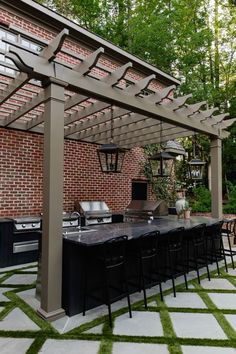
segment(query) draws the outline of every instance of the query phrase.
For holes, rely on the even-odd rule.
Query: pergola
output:
[[[229,135],[226,130],[236,119],[223,120],[228,114],[213,115],[217,108],[200,110],[207,102],[187,104],[187,100],[191,95],[173,98],[174,84],[157,91],[155,84],[158,74],[157,70],[137,81],[131,79],[127,73],[132,69],[132,60],[117,66],[112,70],[100,63],[99,59],[104,56],[109,59],[109,54],[100,46],[85,57],[77,56],[64,49],[63,43],[69,35],[68,29],[64,29],[38,52],[25,48],[21,44],[5,40],[10,46],[9,51],[3,55],[12,61],[3,63],[6,68],[14,69],[12,73],[0,74],[1,89],[0,94],[0,127],[16,129],[44,134],[43,202],[42,272],[42,290],[40,314],[45,318],[51,320],[64,315],[64,311],[61,307],[62,235],[63,189],[63,154],[64,138],[92,143],[103,144],[110,141],[110,130],[113,123],[113,141],[123,148],[141,147],[151,143],[158,143],[199,133],[209,135],[211,142],[211,164],[213,173],[211,177],[212,193],[212,217],[221,217],[222,210],[221,140]],[[71,55],[75,60],[74,66],[66,59]],[[111,122],[111,106],[113,110],[113,122]],[[165,79],[168,83],[168,74]]]

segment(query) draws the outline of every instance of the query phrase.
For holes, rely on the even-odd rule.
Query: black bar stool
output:
[[[185,231],[184,227],[180,227],[171,230],[166,233],[160,236],[161,245],[161,249],[166,253],[166,261],[164,265],[164,273],[167,278],[171,278],[173,287],[174,297],[176,297],[175,280],[178,276],[183,275],[185,280],[186,289],[188,289],[187,278],[186,274],[187,270],[185,258],[185,250],[183,241],[184,231]]]
[[[158,285],[160,290],[161,300],[163,301],[162,289],[161,282],[160,274],[158,272],[158,259],[159,251],[158,243],[159,231],[151,231],[153,232],[146,233],[139,237],[137,241],[138,243],[138,254],[139,276],[139,289],[143,291],[144,297],[144,304],[147,309],[147,302],[146,289]]]
[[[208,244],[208,257],[210,258],[211,262],[215,261],[217,266],[218,275],[220,275],[219,265],[218,262],[223,259],[224,260],[226,272],[228,272],[228,270],[226,258],[225,251],[222,238],[222,229],[223,221],[220,221],[216,223],[211,225],[207,225],[206,228],[206,233]]]
[[[200,284],[200,279],[199,268],[206,267],[209,281],[210,281],[210,275],[208,263],[208,253],[207,248],[208,246],[206,232],[206,224],[200,224],[188,229],[186,229],[184,238],[187,250],[186,254],[187,264],[188,271],[192,270],[196,270],[199,284]]]
[[[232,250],[231,241],[231,236],[235,241],[236,235],[236,219],[226,219],[223,224],[222,227],[221,231],[222,237],[227,237],[229,249],[225,248],[224,249],[225,255],[231,257],[232,266],[233,270],[235,268],[234,263],[233,256],[236,255],[236,251],[234,250]]]
[[[109,319],[109,323],[112,328],[112,322],[111,303],[112,303],[126,296],[127,298],[130,318],[132,318],[131,306],[130,301],[129,291],[127,279],[126,268],[126,248],[128,236],[124,235],[107,240],[101,247],[101,254],[98,255],[98,259],[101,264],[102,274],[103,281],[101,283],[102,291],[104,295],[103,301],[108,307]],[[83,315],[85,315],[86,308],[87,288],[87,273],[85,268],[84,280],[83,299]],[[119,279],[119,285],[117,284]]]

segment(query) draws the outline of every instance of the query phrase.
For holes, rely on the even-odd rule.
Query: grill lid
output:
[[[9,218],[14,221],[15,224],[20,224],[24,223],[22,224],[33,223],[39,223],[41,222],[41,218],[37,216],[22,216],[24,217]]]
[[[107,217],[111,216],[111,211],[107,205],[104,201],[77,201],[75,204],[77,210],[87,218],[90,217],[90,218],[95,217],[93,218],[100,217]]]
[[[126,216],[127,215],[154,215],[152,216],[159,215],[168,215],[168,208],[166,202],[163,200],[152,201],[144,200],[132,200],[130,204],[127,207],[125,211]]]

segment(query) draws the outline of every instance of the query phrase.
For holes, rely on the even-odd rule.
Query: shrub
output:
[[[231,213],[235,214],[236,212],[236,185],[234,185],[230,182],[228,182],[228,201],[225,206],[224,204],[223,211],[226,214]]]
[[[204,186],[200,186],[192,189],[192,193],[193,193],[191,204],[193,213],[194,212],[210,212],[211,210],[211,194],[209,190],[205,187]]]

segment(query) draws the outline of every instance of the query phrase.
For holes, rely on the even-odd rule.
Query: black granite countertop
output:
[[[129,240],[137,238],[141,236],[142,234],[156,230],[159,230],[162,235],[172,229],[179,227],[184,227],[187,229],[202,223],[211,224],[215,223],[220,220],[208,217],[194,216],[189,219],[179,219],[174,215],[165,217],[161,217],[150,222],[136,222],[115,223],[98,225],[89,227],[92,231],[80,232],[75,233],[72,235],[68,235],[70,234],[64,236],[64,241],[88,246],[97,245],[105,242],[106,240],[123,235],[127,235]]]

